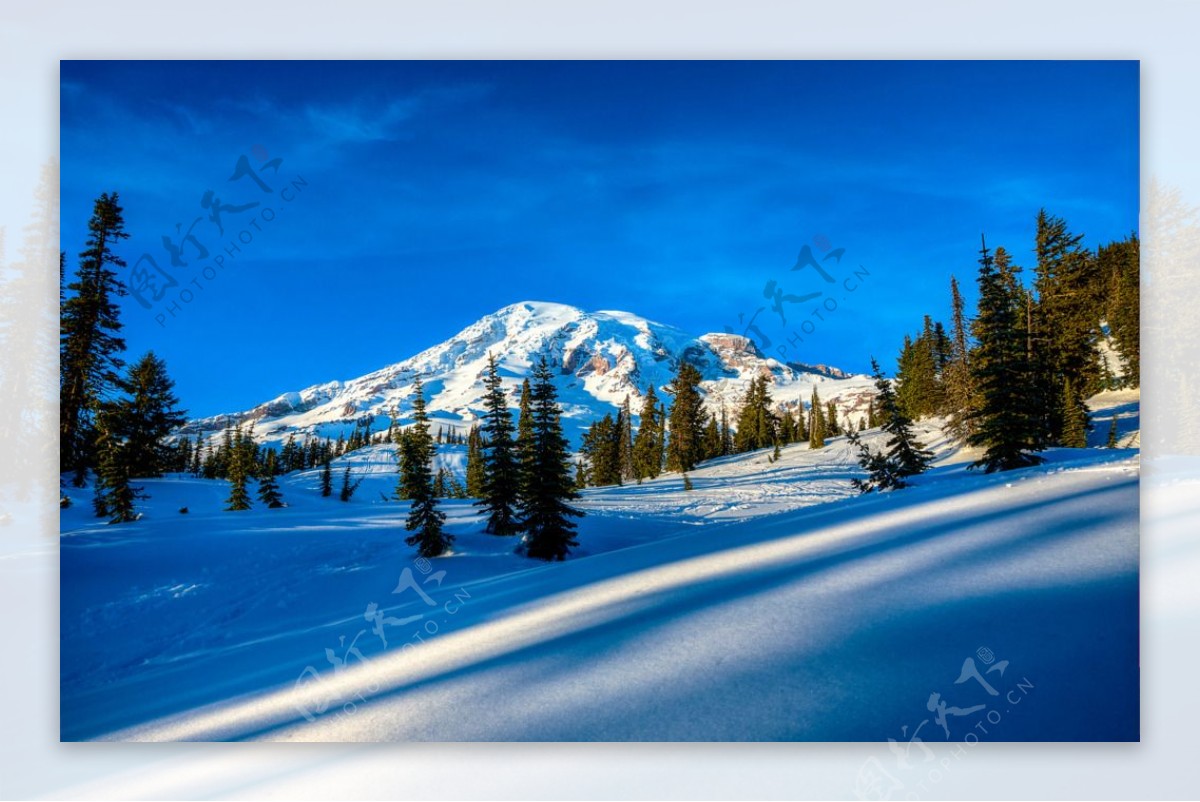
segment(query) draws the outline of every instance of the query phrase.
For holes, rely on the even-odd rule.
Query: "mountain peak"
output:
[[[566,304],[529,300],[510,304],[476,321],[452,337],[405,360],[349,381],[324,383],[284,395],[244,412],[192,421],[182,431],[210,435],[238,422],[256,421],[255,437],[271,443],[310,433],[334,438],[367,421],[373,430],[386,430],[394,413],[404,424],[411,407],[414,380],[419,376],[424,384],[428,410],[435,425],[462,431],[476,424],[483,415],[484,378],[489,354],[493,354],[514,407],[520,383],[543,356],[553,366],[567,434],[575,444],[586,427],[630,398],[635,406],[650,385],[662,396],[682,360],[699,369],[710,409],[738,410],[747,381],[763,374],[771,377],[775,402],[794,407],[810,395],[813,384],[821,383],[821,397],[835,400],[842,394],[853,395],[871,386],[869,377],[839,377],[840,371],[814,371],[797,363],[784,364],[761,353],[752,340],[739,335],[711,333],[698,337],[629,312],[610,310],[590,312]]]

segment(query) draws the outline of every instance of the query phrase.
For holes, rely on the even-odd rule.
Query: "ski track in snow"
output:
[[[385,501],[396,481],[389,447],[363,449],[339,460],[365,479],[350,503],[319,496],[319,470],[282,477],[287,509],[223,513],[226,483],[188,478],[147,479],[143,521],[108,527],[89,517],[88,491],[73,491],[75,505],[61,515],[61,699],[63,739],[200,740],[882,740],[926,719],[929,693],[966,698],[957,680],[964,659],[986,645],[1037,688],[1022,708],[1007,715],[994,740],[1131,740],[1138,734],[1137,589],[1138,458],[1135,449],[1052,450],[1044,466],[989,476],[966,471],[974,453],[952,446],[934,420],[920,429],[939,457],[937,466],[905,491],[859,497],[848,483],[859,471],[844,437],[818,452],[794,444],[771,464],[769,450],[715,460],[690,473],[694,491],[672,473],[639,485],[585,490],[577,551],[566,563],[543,565],[512,554],[513,541],[486,535],[470,501],[447,501],[447,528],[458,537],[452,554],[421,567],[403,542],[406,505]],[[1091,399],[1100,444],[1115,413],[1124,437],[1137,437],[1137,394],[1116,392]],[[407,568],[434,604],[410,591],[392,594]],[[438,460],[461,469],[462,447],[443,447]],[[374,633],[368,605],[391,622]]]

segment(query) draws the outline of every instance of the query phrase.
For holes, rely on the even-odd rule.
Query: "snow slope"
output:
[[[954,449],[929,423],[923,434],[939,453],[939,466],[903,492],[858,498],[847,481],[859,472],[843,439],[816,453],[797,444],[771,464],[766,451],[718,460],[690,474],[696,490],[684,492],[680,477],[584,492],[579,551],[566,563],[542,565],[514,556],[511,542],[486,535],[468,502],[447,502],[448,527],[458,538],[452,555],[423,564],[403,542],[404,507],[383,499],[395,481],[382,448],[351,455],[367,478],[351,503],[318,497],[316,473],[287,477],[288,509],[223,513],[224,483],[187,479],[147,480],[146,519],[120,527],[100,526],[87,516],[85,492],[62,517],[62,739],[483,740],[885,740],[922,723],[925,740],[944,739],[926,704],[933,691],[953,705],[990,704],[989,710],[946,720],[953,739],[993,710],[1004,719],[988,740],[1136,740],[1138,736],[1137,452],[1123,449],[1053,450],[1048,465],[990,477],[965,470],[971,455]],[[985,674],[998,698],[974,682],[956,684],[965,660],[985,646],[1006,671]]]
[[[414,378],[421,376],[434,425],[466,429],[482,415],[483,379],[489,353],[494,353],[515,409],[521,383],[541,355],[557,370],[556,382],[564,412],[564,429],[577,446],[583,430],[629,397],[636,416],[646,389],[653,384],[660,397],[683,359],[700,369],[710,408],[715,411],[723,404],[736,414],[747,382],[761,373],[772,376],[774,401],[794,405],[807,401],[816,385],[823,399],[839,401],[839,413],[856,421],[865,412],[872,381],[866,376],[847,376],[837,369],[782,362],[761,353],[749,338],[731,334],[709,334],[696,338],[675,328],[620,311],[585,312],[572,306],[543,302],[525,302],[509,306],[479,320],[455,336],[408,359],[353,380],[328,382],[282,395],[251,410],[190,421],[182,430],[184,434],[209,436],[237,423],[254,421],[256,439],[278,443],[294,432],[300,440],[308,432],[336,438],[339,433],[348,435],[358,420],[368,420],[375,431],[386,430],[393,409],[402,423],[409,419]]]

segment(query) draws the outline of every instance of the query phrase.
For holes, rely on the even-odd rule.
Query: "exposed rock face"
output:
[[[825,400],[845,391],[869,385],[868,377],[850,377],[835,368],[781,362],[762,354],[751,339],[740,335],[716,333],[695,337],[673,328],[625,312],[587,312],[561,304],[528,302],[511,305],[485,317],[444,342],[403,361],[347,382],[332,382],[289,393],[247,411],[189,422],[181,432],[209,434],[238,423],[256,420],[255,437],[261,440],[282,440],[292,433],[335,437],[349,431],[357,421],[370,420],[376,430],[386,429],[393,409],[403,424],[410,409],[414,379],[419,375],[426,386],[429,415],[445,425],[468,427],[482,416],[483,381],[489,352],[496,355],[505,386],[515,404],[521,380],[543,356],[555,367],[567,434],[577,444],[580,431],[629,397],[635,409],[650,384],[668,404],[665,388],[683,360],[699,369],[710,408],[737,412],[746,383],[761,374],[771,377],[773,399],[782,404],[807,400],[815,383]]]

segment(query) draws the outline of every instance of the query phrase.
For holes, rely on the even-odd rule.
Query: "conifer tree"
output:
[[[549,561],[562,560],[577,543],[574,537],[575,523],[571,518],[583,516],[583,512],[567,504],[579,495],[574,489],[568,442],[562,432],[560,410],[549,364],[543,355],[535,368],[531,394],[532,450],[533,456],[530,485],[521,503],[521,515],[525,552],[530,557]]]
[[[620,454],[620,429],[610,414],[606,416],[593,424],[584,435],[581,451],[585,455],[588,465],[587,473],[593,486],[621,485]]]
[[[125,350],[117,299],[128,293],[115,272],[126,264],[112,249],[129,236],[124,227],[123,211],[116,193],[104,193],[95,201],[85,248],[80,254],[76,280],[67,287],[72,294],[62,302],[60,319],[60,471],[76,471],[77,486],[81,484],[83,472],[94,460],[91,426],[100,402],[116,383],[123,363],[119,355]]]
[[[1115,413],[1112,417],[1107,439],[1106,444],[1106,448],[1118,448],[1118,423],[1117,416]]]
[[[1061,441],[1062,446],[1070,448],[1085,448],[1087,444],[1087,416],[1086,409],[1078,399],[1069,378],[1064,380],[1062,407],[1064,418],[1064,426]]]
[[[522,497],[528,492],[532,475],[534,458],[532,403],[531,386],[528,378],[523,380],[518,406],[518,413],[517,434],[515,444],[515,453],[517,457],[518,468],[517,472],[518,480],[518,499]]]
[[[125,376],[118,379],[115,387],[125,395],[105,406],[109,411],[109,423],[114,435],[123,441],[129,470],[135,477],[157,477],[172,467],[173,458],[166,438],[186,421],[186,412],[178,408],[178,400],[173,391],[174,383],[167,375],[165,362],[149,352],[130,367]]]
[[[650,385],[647,390],[641,410],[638,431],[634,439],[633,452],[635,477],[639,482],[644,479],[657,477],[662,469],[662,453],[661,440],[663,433],[662,428],[663,424],[654,387]]]
[[[974,326],[977,346],[971,357],[972,379],[978,391],[978,404],[971,414],[976,429],[967,441],[970,445],[985,449],[985,453],[975,464],[989,472],[1012,469],[1038,464],[1044,460],[1035,453],[1039,448],[1041,424],[1039,413],[1028,404],[1027,381],[1030,375],[1025,338],[1022,332],[1020,318],[1020,298],[1014,298],[1011,287],[997,268],[985,242],[981,247],[978,314]]]
[[[406,529],[411,533],[404,542],[411,546],[416,546],[420,557],[431,558],[445,554],[455,538],[443,530],[445,515],[438,507],[439,501],[434,489],[431,463],[434,455],[434,444],[431,436],[421,380],[418,376],[414,381],[413,422],[401,447],[404,451],[402,466],[402,483],[405,493],[410,499],[410,511],[406,521]]]
[[[483,454],[483,481],[477,504],[487,515],[486,533],[501,536],[515,535],[520,529],[516,511],[521,489],[520,472],[522,466],[513,437],[513,424],[494,356],[489,354],[485,383],[486,393],[484,399],[485,415],[483,432],[486,438],[486,447]]]
[[[722,456],[722,443],[719,425],[715,417],[710,416],[705,430],[704,441],[704,458],[709,459]]]
[[[467,497],[478,499],[483,498],[486,481],[483,448],[483,439],[478,426],[472,426],[467,437],[467,451],[466,486],[464,491]]]
[[[957,439],[964,441],[975,431],[975,420],[972,416],[975,402],[975,392],[970,366],[970,348],[964,303],[956,278],[951,276],[952,318],[948,361],[943,371],[945,391],[945,403],[950,430]]]
[[[227,470],[227,477],[230,484],[230,492],[225,509],[229,511],[242,511],[251,509],[251,502],[246,483],[250,473],[250,466],[247,460],[247,453],[240,427],[238,425],[235,440],[236,445],[231,449]]]
[[[620,476],[623,481],[630,481],[636,479],[636,471],[634,466],[633,447],[632,418],[630,399],[627,393],[616,419],[618,444],[618,459],[620,471]]]
[[[838,422],[837,410],[835,401],[831,400],[826,403],[826,415],[824,419],[826,424],[828,435],[835,436],[841,434],[841,428]]]
[[[274,450],[270,450],[267,454],[265,467],[258,480],[257,496],[259,501],[271,510],[284,507],[279,489],[278,482],[275,477],[277,472],[277,458]]]
[[[332,492],[332,484],[331,459],[326,459],[323,464],[322,470],[320,476],[321,497],[329,497]]]
[[[899,400],[891,382],[884,376],[877,362],[872,358],[871,363],[877,393],[876,397],[883,420],[882,430],[890,435],[885,444],[885,450],[877,453],[872,451],[853,433],[849,436],[850,442],[858,448],[860,465],[869,472],[867,480],[854,479],[853,483],[860,491],[885,490],[905,487],[907,478],[925,471],[932,461],[932,454],[917,440],[912,428],[912,422],[900,405]]]
[[[695,367],[686,362],[681,362],[676,376],[667,389],[674,397],[668,420],[667,470],[684,472],[692,470],[703,457],[704,428],[706,423],[702,397],[699,387],[701,375]]]
[[[361,477],[355,481],[351,481],[351,468],[348,463],[343,470],[342,481],[339,496],[340,500],[344,502],[350,501],[358,487],[364,479]]]
[[[825,447],[826,430],[821,401],[816,387],[814,387],[810,403],[809,428],[809,443],[810,449],[819,449]]]
[[[684,491],[692,491],[694,488],[693,484],[688,476],[686,472],[682,476],[682,486]]]
[[[108,517],[110,524],[130,522],[138,519],[134,506],[137,499],[144,496],[139,489],[131,485],[131,476],[124,445],[112,432],[107,411],[101,410],[95,418],[97,461],[93,506],[98,517]]]

